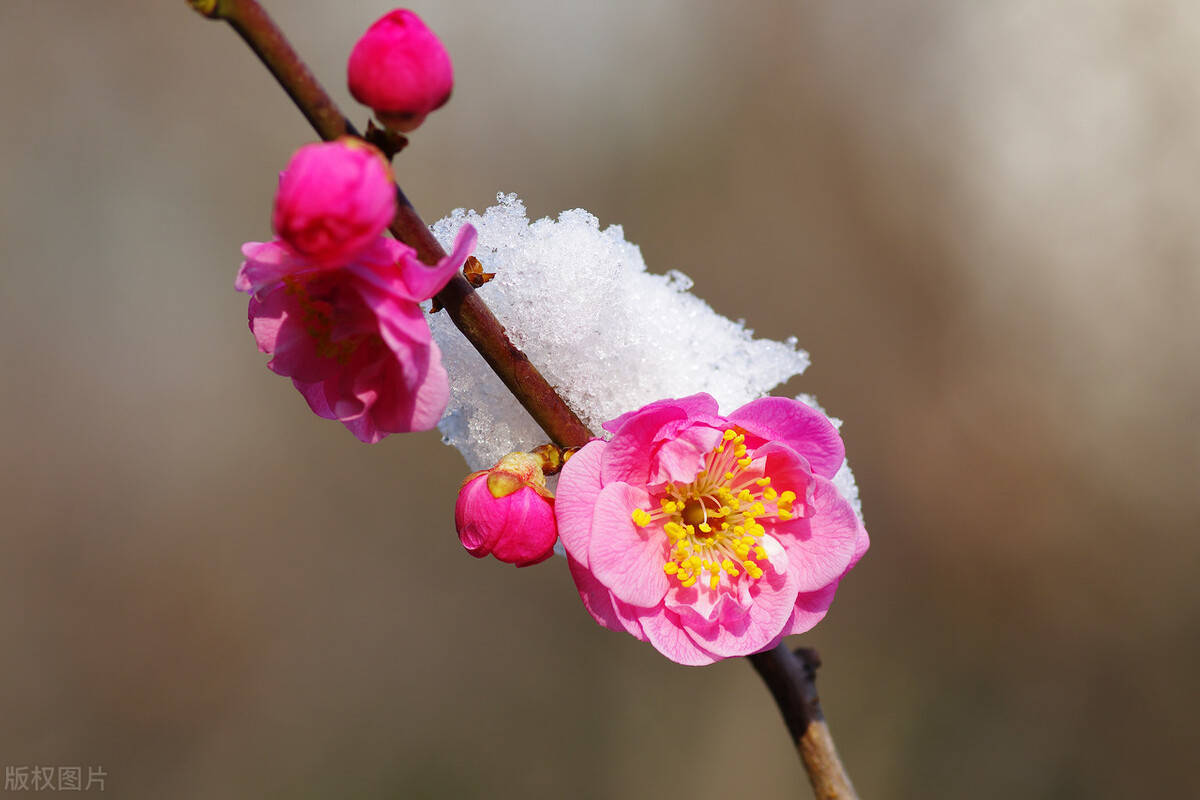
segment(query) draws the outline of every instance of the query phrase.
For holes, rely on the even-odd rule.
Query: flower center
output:
[[[686,589],[701,581],[712,590],[734,586],[742,575],[754,582],[763,576],[762,566],[770,561],[762,542],[766,530],[761,521],[785,521],[803,513],[803,507],[795,509],[796,494],[789,490],[779,492],[772,484],[772,478],[763,473],[763,462],[756,463],[745,447],[745,435],[733,429],[726,429],[721,442],[705,457],[704,467],[689,484],[668,483],[650,489],[651,497],[657,508],[633,510],[631,519],[640,527],[659,527],[666,535],[668,542],[663,569]]]
[[[334,359],[340,364],[346,364],[361,343],[370,337],[365,334],[357,334],[333,341],[334,317],[337,312],[337,301],[338,287],[334,286],[323,291],[312,285],[315,281],[304,281],[288,275],[284,280],[287,293],[296,296],[301,310],[301,321],[305,330],[314,341],[317,354],[321,357]]]
[[[708,518],[707,511],[702,500],[694,497],[685,501],[682,511],[679,514],[682,523],[696,526],[707,522]]]

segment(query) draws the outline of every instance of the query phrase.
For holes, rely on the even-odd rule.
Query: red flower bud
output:
[[[380,122],[393,130],[408,132],[418,127],[428,113],[440,107],[449,99],[453,86],[453,69],[449,55],[440,41],[414,12],[398,8],[382,17],[367,30],[354,47],[348,62],[348,87],[356,100],[372,108]]]
[[[395,191],[388,163],[376,148],[357,139],[345,138],[334,142],[310,144],[300,148],[293,156],[280,176],[273,214],[273,225],[277,234],[293,251],[322,267],[342,266],[376,241],[392,220],[396,208]]]
[[[545,481],[539,458],[528,453],[511,453],[500,460],[492,469],[473,473],[464,480],[456,502],[455,521],[460,540],[471,555],[480,558],[490,554],[501,561],[519,566],[528,566],[544,560],[552,554],[557,535],[552,496],[545,488]]]

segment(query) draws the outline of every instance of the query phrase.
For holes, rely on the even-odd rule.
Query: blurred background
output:
[[[641,245],[652,270],[690,273],[697,294],[773,339],[795,334],[815,363],[784,391],[813,393],[840,418],[874,545],[809,643],[825,657],[819,687],[843,756],[864,798],[1100,798],[1200,796],[1194,765],[1200,660],[1200,314],[1200,6],[1180,0],[961,3],[950,0],[719,3],[518,1],[417,4],[456,58],[457,89],[397,160],[397,176],[428,221],[518,191],[535,217],[582,205]],[[242,241],[267,239],[275,175],[311,131],[233,31],[172,2],[7,0],[0,5],[0,367],[0,503],[0,764],[101,766],[116,797],[655,797],[686,787],[690,798],[807,796],[806,780],[766,691],[745,662],[687,669],[590,622],[560,561],[521,571],[467,557],[452,532],[452,502],[465,465],[434,433],[391,438],[372,448],[310,413],[287,381],[269,374],[245,326],[245,299],[231,288]],[[348,50],[387,3],[294,1],[267,4],[320,78],[361,124],[367,117],[343,88]]]

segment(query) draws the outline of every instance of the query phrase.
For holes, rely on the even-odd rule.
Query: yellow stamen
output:
[[[667,483],[656,494],[657,508],[632,510],[631,517],[638,526],[661,525],[669,543],[662,570],[680,587],[689,588],[702,579],[714,591],[725,591],[720,585],[737,592],[737,581],[755,581],[764,575],[762,567],[770,561],[762,544],[766,524],[788,519],[793,513],[788,497],[795,498],[795,494],[777,492],[769,475],[747,475],[743,473],[754,461],[745,444],[745,436],[730,429],[722,432],[721,441],[709,452],[694,479],[684,484]],[[729,442],[733,444],[733,454],[724,453]],[[740,488],[734,489],[738,480],[744,482]]]

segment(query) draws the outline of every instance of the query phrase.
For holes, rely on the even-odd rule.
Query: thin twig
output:
[[[580,447],[594,436],[512,341],[464,276],[458,274],[436,297],[456,325],[550,438],[562,448]],[[783,645],[749,657],[779,707],[811,781],[818,800],[856,800],[857,796],[839,759],[819,705],[814,680],[819,661],[814,651],[800,650],[793,654]],[[228,22],[268,68],[323,140],[333,140],[346,135],[362,137],[327,94],[256,0],[187,0],[202,15]],[[432,264],[445,257],[445,252],[397,184],[398,211],[389,229],[395,237],[415,249],[425,263]]]
[[[802,648],[793,652],[782,643],[775,648],[748,657],[770,691],[782,715],[808,774],[817,800],[857,800],[857,795],[837,753],[831,733],[823,715],[815,684],[816,671],[821,662],[816,650]]]

